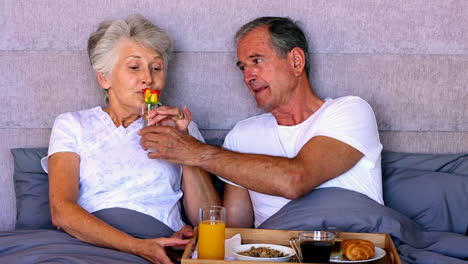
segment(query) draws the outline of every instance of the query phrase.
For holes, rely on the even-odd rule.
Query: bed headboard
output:
[[[54,119],[59,113],[92,107],[103,103],[103,97],[87,59],[86,42],[89,35],[103,19],[124,17],[138,12],[169,32],[175,40],[175,53],[169,69],[169,81],[162,99],[168,104],[179,106],[187,105],[206,138],[222,138],[233,125],[240,120],[260,112],[241,80],[241,74],[235,67],[236,57],[232,37],[240,26],[258,16],[288,16],[300,22],[311,44],[311,83],[320,97],[336,97],[346,95],[359,95],[370,103],[376,114],[384,149],[396,151],[443,153],[466,152],[468,148],[468,38],[466,33],[468,2],[463,0],[403,1],[368,0],[346,1],[341,0],[321,1],[293,0],[289,1],[203,0],[154,1],[150,0],[122,1],[25,1],[5,0],[0,5],[0,23],[2,30],[0,41],[0,82],[2,105],[0,112],[0,183],[11,187],[10,191],[0,192],[0,201],[15,201],[12,179],[13,163],[9,148],[47,146],[50,130]],[[2,210],[14,210],[13,202],[0,206]]]

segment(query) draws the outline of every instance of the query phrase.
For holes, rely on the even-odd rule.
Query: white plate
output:
[[[239,245],[234,247],[232,250],[233,255],[234,255],[237,260],[253,261],[268,262],[289,262],[290,260],[295,254],[294,250],[292,248],[284,246],[271,244],[242,244],[244,245]],[[267,247],[283,252],[284,256],[285,257],[269,258],[251,257],[238,254],[236,253],[244,251],[249,250],[252,246],[256,248],[261,247]]]
[[[385,250],[382,249],[378,247],[375,247],[375,253],[373,257],[369,259],[365,260],[361,260],[355,261],[347,260],[344,256],[342,260],[330,259],[330,262],[339,263],[355,263],[368,262],[376,260],[381,258],[385,256],[386,254]]]

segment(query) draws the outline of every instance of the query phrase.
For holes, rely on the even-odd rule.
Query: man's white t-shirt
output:
[[[256,154],[261,154],[293,158],[310,139],[316,136],[327,136],[343,142],[360,151],[364,156],[355,166],[343,174],[322,184],[316,188],[331,187],[339,187],[355,191],[366,195],[383,205],[380,155],[382,148],[380,141],[374,114],[370,106],[362,99],[353,95],[336,99],[326,99],[324,104],[316,112],[303,122],[294,126],[284,126],[278,125],[276,120],[272,114],[268,113],[246,119],[240,122],[229,132],[224,141],[223,148],[238,152]],[[249,190],[250,197],[253,205],[255,220],[256,228],[263,222],[289,202],[290,200],[282,197],[268,195]],[[233,183],[221,178],[228,183],[237,185]]]
[[[139,143],[141,137],[137,134],[143,125],[142,118],[138,119],[126,128],[122,126],[116,127],[109,115],[100,106],[85,110],[61,114],[55,120],[51,135],[48,152],[48,156],[43,158],[41,162],[45,172],[48,168],[47,157],[58,152],[74,152],[80,156],[79,195],[77,203],[90,213],[103,209],[117,207],[131,209],[154,217],[167,225],[175,231],[179,230],[184,224],[181,217],[179,200],[182,196],[181,183],[182,167],[162,160],[148,158],[148,152],[142,149]],[[189,124],[189,133],[199,140],[204,141],[194,121]]]

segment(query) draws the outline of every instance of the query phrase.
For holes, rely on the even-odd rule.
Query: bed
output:
[[[281,1],[260,0],[252,1],[183,0],[173,1],[136,0],[132,1],[102,1],[65,1],[49,0],[46,5],[41,1],[2,1],[0,11],[3,26],[0,41],[0,86],[2,99],[0,118],[0,263],[146,263],[142,259],[124,253],[96,247],[78,241],[52,226],[48,207],[47,178],[37,160],[45,155],[53,120],[61,113],[89,108],[104,104],[104,97],[99,88],[86,56],[86,38],[103,19],[124,17],[134,13],[140,13],[169,32],[175,39],[174,56],[169,68],[168,82],[162,100],[166,105],[188,106],[206,141],[219,146],[228,131],[240,120],[261,113],[242,81],[241,74],[236,66],[236,49],[232,42],[235,31],[244,23],[258,16],[273,15],[288,16],[301,23],[310,42],[312,87],[321,98],[355,95],[363,98],[371,105],[376,115],[381,141],[385,151],[382,156],[385,207],[375,205],[357,194],[335,189],[317,190],[302,199],[289,204],[264,224],[262,228],[314,229],[337,225],[343,230],[357,232],[383,232],[391,234],[404,263],[466,263],[467,254],[468,184],[468,107],[468,55],[466,30],[468,6],[464,0],[401,1],[373,0],[345,1],[340,0],[314,1],[301,0]],[[117,214],[122,222],[111,222],[128,232],[141,237],[165,234],[165,227],[156,221],[130,211],[114,210],[99,213],[99,217]],[[127,220],[146,221],[157,233],[133,229],[138,225]],[[302,215],[307,221],[288,221],[290,214]],[[346,212],[345,218],[336,211]]]
[[[263,223],[259,228],[271,229],[314,230],[336,227],[346,232],[369,232],[390,234],[404,263],[465,263],[464,259],[468,259],[468,154],[446,154],[442,155],[389,152],[383,152],[382,157],[383,179],[385,207],[361,194],[340,188],[328,188],[318,189],[299,199],[292,201]],[[14,177],[17,202],[17,219],[15,231],[0,232],[0,263],[32,263],[47,262],[80,263],[148,263],[143,259],[129,254],[84,243],[57,229],[52,225],[48,205],[48,179],[40,164],[40,158],[48,153],[46,148],[12,148],[15,164]],[[116,227],[136,237],[146,238],[172,235],[172,230],[154,218],[131,210],[119,208],[112,208],[96,212],[93,214]],[[222,140],[211,141],[219,145]]]

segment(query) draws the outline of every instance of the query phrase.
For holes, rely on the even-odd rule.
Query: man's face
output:
[[[253,95],[259,107],[266,111],[270,112],[278,107],[286,104],[297,84],[298,80],[293,71],[293,64],[290,55],[280,58],[273,49],[270,43],[270,35],[266,27],[261,27],[253,30],[240,39],[237,48],[237,54],[238,60],[237,65],[243,73],[243,80]]]

